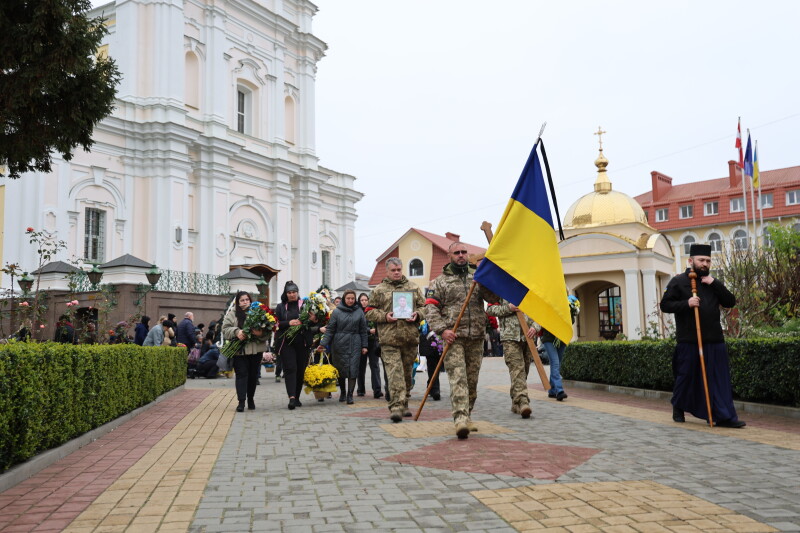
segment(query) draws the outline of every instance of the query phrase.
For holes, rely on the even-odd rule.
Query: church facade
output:
[[[36,251],[29,243],[24,228],[45,229],[68,243],[58,259],[102,264],[127,253],[171,271],[222,275],[233,265],[267,265],[280,273],[271,281],[271,293],[277,295],[287,279],[295,280],[304,292],[325,284],[336,287],[354,279],[354,240],[355,204],[362,198],[353,176],[322,167],[315,152],[315,74],[327,45],[312,34],[312,19],[318,8],[306,0],[274,0],[270,2],[191,0],[119,0],[94,9],[91,15],[104,17],[110,31],[98,53],[114,57],[122,74],[114,112],[95,128],[92,152],[78,151],[70,162],[56,157],[51,174],[32,173],[4,184],[3,261],[17,262],[26,271],[37,267]]]

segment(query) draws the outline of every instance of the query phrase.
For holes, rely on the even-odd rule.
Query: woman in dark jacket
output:
[[[353,392],[356,385],[361,357],[368,352],[368,330],[365,315],[361,307],[356,301],[355,291],[349,290],[344,293],[342,300],[332,314],[320,346],[329,349],[339,374],[341,393],[339,401],[345,401],[349,404],[353,404]],[[347,378],[347,391],[345,396],[344,383]]]
[[[252,301],[249,292],[241,291],[236,294],[233,307],[226,314],[223,320],[222,332],[226,342],[235,339],[247,341],[239,353],[234,356],[232,362],[236,377],[235,383],[238,401],[237,412],[243,412],[246,398],[249,410],[255,409],[254,396],[260,373],[260,366],[262,355],[267,349],[271,333],[268,329],[262,330],[251,330],[249,338],[244,332],[243,328],[247,313]]]
[[[150,316],[142,316],[140,323],[136,325],[134,343],[140,346],[142,345],[149,331],[150,327],[149,328]]]
[[[299,320],[301,304],[299,297],[299,287],[292,281],[287,281],[281,296],[281,302],[277,305],[275,310],[278,321],[278,332],[276,336],[277,353],[282,367],[287,395],[289,399],[288,409],[292,410],[302,406],[299,396],[303,383],[305,370],[308,363],[310,347],[310,338],[319,329],[316,325],[317,319],[315,315],[310,314],[309,319],[310,323],[292,338],[288,339],[287,334],[290,327],[304,324]]]
[[[367,321],[368,333],[368,353],[362,356],[359,368],[359,374],[357,382],[357,396],[364,396],[366,392],[365,384],[366,368],[369,364],[371,376],[371,384],[373,392],[373,396],[377,399],[383,397],[381,389],[380,360],[378,353],[378,341],[376,333],[376,326],[374,322]],[[368,306],[369,296],[365,293],[361,293],[358,298],[362,311],[366,312]]]

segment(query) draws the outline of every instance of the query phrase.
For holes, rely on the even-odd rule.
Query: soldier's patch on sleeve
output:
[[[434,289],[428,288],[425,293],[426,300],[428,298],[435,298],[435,293]]]

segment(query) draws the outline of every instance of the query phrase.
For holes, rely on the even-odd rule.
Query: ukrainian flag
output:
[[[538,141],[534,146],[483,260],[474,275],[474,279],[499,296],[512,303],[563,342],[570,343],[573,331],[562,266],[546,188],[537,151]]]

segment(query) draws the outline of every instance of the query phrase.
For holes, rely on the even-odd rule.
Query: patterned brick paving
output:
[[[438,421],[412,422],[381,424],[379,427],[391,435],[397,438],[410,438],[451,437],[455,438],[455,427],[452,421],[436,422]],[[475,436],[489,434],[514,433],[514,431],[504,427],[489,422],[481,421],[475,421],[479,431],[470,435]]]
[[[601,450],[570,446],[563,446],[475,437],[471,437],[462,441],[453,439],[411,451],[384,458],[383,461],[393,461],[403,464],[454,471],[470,472],[551,480],[555,480],[566,472],[584,463]]]
[[[419,419],[425,421],[448,419],[452,419],[452,414],[451,410],[435,409],[427,407],[423,409]],[[388,419],[390,413],[386,407],[381,408],[362,411],[358,411],[345,414],[344,416],[383,419]],[[415,415],[418,407],[413,405],[409,408]],[[413,418],[404,418],[405,421],[413,421]]]
[[[34,531],[61,531],[124,473],[153,447],[208,395],[210,391],[186,390],[149,409],[116,429],[48,467],[29,479],[0,494],[0,531],[11,533]]]
[[[675,489],[650,481],[625,481],[621,482],[606,482],[539,485],[507,489],[474,491],[472,495],[500,515],[519,531],[576,532],[654,532],[702,533],[707,532],[772,532],[777,530],[750,518]]]

